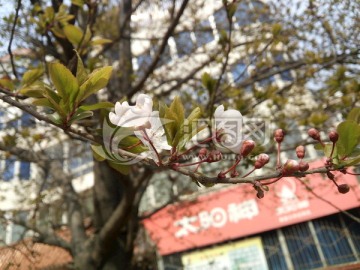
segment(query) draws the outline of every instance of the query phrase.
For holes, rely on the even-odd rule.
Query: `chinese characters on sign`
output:
[[[195,215],[191,216],[185,216],[178,220],[174,221],[174,226],[181,228],[175,233],[175,238],[180,238],[188,235],[192,233],[194,234],[200,231],[209,229],[210,227],[217,228],[222,228],[229,222],[233,223],[237,223],[244,219],[251,219],[259,214],[259,209],[257,203],[254,198],[240,203],[229,203],[226,208],[216,207],[208,211],[201,211]]]
[[[253,188],[249,185],[238,185],[212,193],[199,196],[196,200],[169,205],[145,220],[144,224],[151,238],[157,244],[160,255],[165,255],[235,239],[248,236],[335,213],[339,211],[353,208],[359,206],[360,191],[356,176],[348,175],[338,174],[336,180],[342,183],[347,183],[352,189],[347,195],[339,194],[335,186],[330,184],[320,175],[311,175],[305,181],[318,196],[312,194],[300,179],[292,178],[283,178],[271,187],[262,200],[257,199]],[[310,164],[310,168],[322,167],[322,161]],[[325,202],[330,200],[332,205]]]

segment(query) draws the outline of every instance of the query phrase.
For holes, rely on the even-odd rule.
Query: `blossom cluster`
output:
[[[141,94],[137,97],[135,105],[131,106],[126,101],[122,103],[118,102],[115,105],[115,112],[110,112],[109,119],[111,123],[117,126],[130,128],[134,130],[134,133],[149,150],[152,154],[151,157],[158,162],[158,157],[153,153],[156,151],[169,150],[172,148],[167,142],[164,129],[158,111],[153,111],[153,102],[151,97],[145,94]],[[241,147],[243,143],[241,139],[241,125],[235,125],[235,130],[232,121],[241,121],[242,117],[241,113],[239,111],[232,109],[225,110],[224,105],[219,105],[214,112],[214,127],[213,131],[214,137],[212,138],[216,148],[222,151],[230,151],[236,154],[240,154]]]

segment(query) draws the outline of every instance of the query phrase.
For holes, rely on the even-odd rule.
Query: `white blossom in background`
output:
[[[149,153],[151,158],[155,161],[159,162],[157,155],[155,151],[151,145],[149,141],[150,139],[158,154],[163,150],[170,150],[171,148],[167,141],[164,128],[162,123],[159,117],[159,111],[153,111],[149,119],[150,128],[146,128],[142,131],[138,130],[133,133],[142,141],[142,143],[150,150],[144,154]]]
[[[110,111],[109,115],[109,119],[112,124],[123,127],[134,128],[135,130],[139,130],[150,127],[149,119],[151,115],[152,111],[153,103],[152,99],[149,95],[141,94],[137,97],[135,106],[130,106],[126,101],[122,103],[116,101],[115,108],[115,113]]]
[[[214,140],[216,147],[220,150],[224,150],[224,148],[229,150],[237,154],[239,154],[241,148],[242,142],[242,115],[239,111],[232,109],[225,110],[223,104],[217,107],[214,113],[214,120],[216,137]]]

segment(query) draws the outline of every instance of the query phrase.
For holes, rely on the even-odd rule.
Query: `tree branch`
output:
[[[55,123],[50,119],[44,115],[41,114],[34,109],[30,105],[22,103],[18,101],[13,99],[10,94],[0,94],[0,99],[7,103],[16,107],[30,114],[40,121],[43,121],[59,128],[65,131],[66,132],[72,133],[79,136],[84,138],[91,142],[99,143],[97,139],[93,136],[90,134],[77,129],[71,127],[65,128],[60,124]],[[5,89],[1,89],[1,93],[5,93],[10,92]]]
[[[148,68],[145,72],[144,76],[142,78],[133,88],[128,94],[128,99],[129,99],[136,93],[142,89],[145,83],[151,74],[152,74],[156,67],[167,45],[168,40],[173,33],[176,27],[177,26],[182,15],[183,14],[189,0],[184,0],[177,14],[177,15],[169,27],[163,38],[162,42],[152,62]]]
[[[17,6],[15,14],[14,22],[12,26],[10,39],[9,42],[8,46],[8,50],[10,57],[11,64],[14,76],[16,77],[14,78],[18,78],[18,76],[15,65],[14,60],[14,56],[11,49],[13,40],[14,39],[14,35],[17,22],[19,15],[19,11],[21,7],[21,0],[18,0],[17,2]]]

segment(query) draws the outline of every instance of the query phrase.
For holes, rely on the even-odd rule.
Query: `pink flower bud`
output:
[[[320,141],[320,134],[318,130],[314,128],[310,128],[308,131],[308,135],[315,140]]]
[[[338,186],[338,189],[339,193],[340,193],[344,194],[349,192],[350,190],[350,188],[348,184],[342,184]]]
[[[208,151],[206,148],[201,148],[199,151],[198,156],[200,159],[201,160],[205,159],[207,157]]]
[[[301,161],[299,164],[299,170],[302,172],[307,171],[309,168],[309,164],[306,162]]]
[[[285,134],[285,133],[282,129],[279,129],[275,130],[274,134],[274,138],[276,142],[281,143],[283,141]]]
[[[328,179],[329,177],[329,179],[334,181],[335,179],[335,175],[329,171],[326,172]]]
[[[242,145],[240,152],[240,153],[242,157],[246,157],[247,155],[251,153],[251,152],[254,148],[255,146],[255,142],[252,140],[245,140]]]
[[[240,172],[235,171],[231,172],[231,175],[229,175],[233,178],[237,177],[241,174],[238,173]]]
[[[219,180],[220,179],[222,179],[226,178],[226,175],[222,172],[220,172],[218,175]]]
[[[260,169],[261,168],[266,164],[269,162],[269,156],[267,154],[261,153],[263,154],[260,154],[255,162],[254,166],[256,169]]]
[[[330,131],[328,135],[329,138],[331,142],[336,143],[338,140],[339,136],[337,132],[335,131]]]
[[[299,171],[299,163],[295,160],[287,160],[283,167],[282,173],[285,174],[290,174],[294,172]]]
[[[305,155],[305,147],[301,145],[299,146],[297,146],[296,149],[296,154],[299,159],[303,159]]]
[[[264,198],[264,194],[263,190],[259,189],[258,190],[257,195],[256,193],[257,198],[261,199]]]

